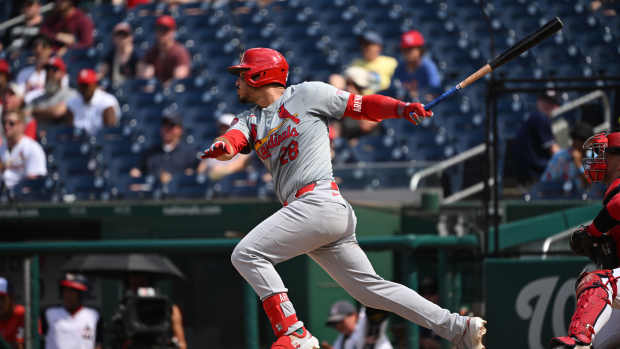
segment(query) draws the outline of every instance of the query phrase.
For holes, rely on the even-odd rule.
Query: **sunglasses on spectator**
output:
[[[125,38],[130,36],[129,32],[123,31],[118,31],[114,33],[114,36],[118,37]]]
[[[11,127],[16,125],[18,122],[18,120],[12,120],[8,119],[10,120],[2,120],[2,124],[5,125],[11,126]]]

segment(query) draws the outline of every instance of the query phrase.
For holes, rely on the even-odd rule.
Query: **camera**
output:
[[[125,296],[112,318],[112,336],[115,347],[130,349],[173,349],[178,347],[172,341],[172,329],[171,320],[172,304],[168,298],[164,295],[159,294],[154,288],[139,288],[134,292],[129,291]]]

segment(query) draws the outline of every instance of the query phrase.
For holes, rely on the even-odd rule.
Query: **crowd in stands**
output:
[[[321,19],[314,11],[322,5],[301,1],[183,1],[115,0],[106,5],[77,0],[53,0],[53,9],[42,14],[43,0],[14,1],[13,14],[22,14],[24,20],[4,30],[0,54],[0,100],[3,124],[0,141],[4,189],[13,187],[21,179],[45,178],[43,192],[66,194],[83,191],[78,199],[133,197],[131,188],[141,188],[150,193],[144,197],[158,197],[151,192],[159,187],[163,193],[192,188],[202,193],[196,197],[223,195],[239,184],[238,193],[262,194],[270,192],[269,178],[252,157],[240,157],[229,165],[196,161],[196,152],[218,134],[223,114],[241,111],[233,92],[233,78],[225,79],[224,68],[235,62],[242,49],[252,46],[269,46],[283,51],[291,66],[290,84],[309,79],[327,81],[341,89],[364,95],[376,92],[403,100],[427,103],[465,74],[456,63],[469,64],[467,72],[483,60],[477,43],[464,37],[477,26],[480,9],[465,7],[457,16],[473,13],[452,53],[435,41],[440,29],[453,34],[458,29],[443,11],[454,3],[429,0],[420,5],[393,0],[353,2],[336,0]],[[480,103],[484,98],[484,81],[459,96],[437,108],[436,117],[415,129],[395,119],[380,123],[350,120],[332,125],[335,164],[382,161],[418,161],[419,165],[444,159],[485,141]],[[502,141],[514,138],[519,151],[513,153],[520,165],[514,168],[514,175],[525,190],[548,176],[542,174],[550,158],[559,151],[551,132],[550,112],[572,96],[558,91],[555,96],[541,95],[537,100],[512,94],[513,103],[498,112],[510,114],[501,119]],[[407,20],[407,14],[416,16],[422,10],[437,11],[438,18],[420,19],[419,27]],[[75,189],[63,183],[65,173],[83,176],[84,184]],[[379,175],[358,172],[359,188],[367,188]],[[66,165],[63,159],[74,152],[86,167],[80,171],[77,165]],[[319,25],[334,15],[345,23]],[[337,50],[336,35],[347,38]],[[508,34],[500,24],[496,29],[498,35]],[[387,22],[399,20],[402,25],[386,26]],[[524,57],[523,67],[532,62],[532,58]],[[305,46],[314,43],[317,53]],[[21,148],[35,149],[19,154]],[[546,6],[534,0],[532,6]],[[230,176],[228,185],[220,180]],[[351,16],[362,16],[358,23]],[[41,166],[41,149],[45,152]],[[583,182],[577,188],[588,187]]]

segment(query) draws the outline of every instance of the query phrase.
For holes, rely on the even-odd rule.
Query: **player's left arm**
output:
[[[403,118],[417,125],[420,122],[425,118],[433,116],[432,110],[427,111],[421,103],[407,103],[387,96],[377,95],[369,95],[365,96],[350,94],[347,103],[343,116],[359,120],[368,120],[378,122],[385,119],[394,118]]]
[[[620,186],[620,180],[615,180],[612,184],[612,189],[607,192],[613,196],[610,198],[606,198],[606,203],[594,220],[588,227],[587,230],[590,235],[594,237],[599,237],[608,232],[617,225],[620,224],[620,193],[612,193],[613,191],[617,191],[618,186]]]

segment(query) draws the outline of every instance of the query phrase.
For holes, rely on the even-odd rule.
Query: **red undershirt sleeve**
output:
[[[350,94],[343,116],[359,120],[364,120],[379,121],[391,118],[399,118],[403,115],[406,103],[390,97],[379,95],[371,95],[365,96]]]
[[[245,135],[240,130],[234,129],[228,131],[223,135],[218,138],[225,138],[232,147],[235,154],[239,153],[248,146],[249,142]]]

